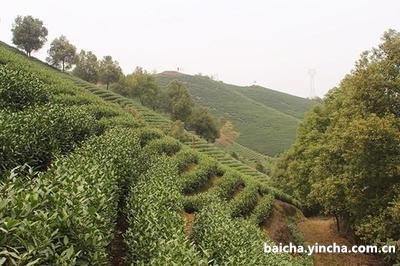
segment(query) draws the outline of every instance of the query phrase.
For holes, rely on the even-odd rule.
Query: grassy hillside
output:
[[[166,135],[157,127],[169,120],[120,95],[113,94],[28,58],[7,46],[0,44],[0,203],[0,265],[186,265],[242,265],[309,265],[309,260],[282,253],[263,254],[263,243],[273,243],[261,226],[269,219],[276,200],[280,200],[299,206],[298,202],[265,183],[245,174],[236,163],[222,164],[208,155],[217,155],[221,151],[200,139],[187,145]]]
[[[238,143],[264,154],[271,155],[275,155],[287,149],[293,142],[295,137],[297,125],[304,114],[309,108],[311,102],[309,100],[257,86],[243,87],[227,84],[212,80],[208,77],[187,75],[176,72],[164,72],[156,75],[160,85],[164,87],[171,81],[175,79],[181,81],[187,86],[189,91],[196,103],[209,107],[211,112],[216,115],[225,117],[229,120],[231,120],[241,133]]]

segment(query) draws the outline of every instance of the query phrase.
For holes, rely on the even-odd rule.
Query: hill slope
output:
[[[309,100],[257,86],[244,87],[227,84],[222,82],[216,81],[204,76],[193,76],[175,72],[168,71],[155,75],[162,88],[164,87],[171,81],[176,79],[184,83],[187,87],[195,102],[201,105],[209,107],[211,112],[218,116],[222,116],[233,122],[241,134],[238,143],[264,154],[275,155],[287,149],[294,141],[297,126],[304,114],[310,107],[311,101]]]
[[[209,261],[217,265],[304,265],[310,262],[307,258],[297,258],[287,254],[263,253],[263,243],[274,244],[267,233],[261,229],[261,224],[267,221],[275,202],[285,201],[299,206],[300,203],[266,183],[246,174],[243,168],[231,161],[216,160],[207,155],[212,154],[219,158],[217,149],[200,139],[190,146],[166,135],[157,127],[170,121],[135,102],[53,69],[38,61],[20,54],[13,48],[0,43],[0,206],[0,263],[7,265],[168,265],[207,265]]]

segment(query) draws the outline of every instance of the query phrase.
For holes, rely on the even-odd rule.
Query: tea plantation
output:
[[[195,143],[183,143],[163,133],[157,126],[170,121],[135,102],[60,72],[34,59],[30,59],[4,44],[0,44],[0,265],[216,265],[310,265],[310,259],[282,253],[263,254],[263,242],[273,243],[259,227],[270,215],[276,199],[299,206],[300,204],[287,195],[268,185],[268,177],[235,160],[215,147],[209,148],[204,140],[197,138]]]

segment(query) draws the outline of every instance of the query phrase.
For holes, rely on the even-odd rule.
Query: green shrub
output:
[[[244,181],[242,175],[241,175],[235,171],[226,171],[224,177],[218,186],[218,197],[224,200],[230,200],[233,196],[235,192],[240,185],[244,185]]]
[[[133,115],[127,114],[121,114],[121,115],[110,117],[104,117],[100,119],[99,123],[102,127],[107,128],[118,128],[116,127],[123,128],[136,128],[143,127],[144,125],[143,121],[132,116]]]
[[[136,159],[140,148],[135,132],[125,130],[113,130],[100,137],[95,137],[91,139],[81,148],[69,156],[56,161],[47,173],[41,173],[36,177],[11,175],[0,183],[0,229],[0,252],[6,259],[6,265],[26,265],[31,262],[40,265],[103,265],[108,263],[107,248],[114,234],[114,224],[116,220],[118,199],[122,189],[121,185],[123,181],[137,175],[135,171],[137,164],[142,164],[141,160]]]
[[[53,105],[45,105],[45,106],[32,109],[28,109],[17,113],[1,112],[0,121],[0,151],[1,170],[10,169],[19,165],[27,164],[41,169],[48,166],[56,155],[61,154],[66,154],[75,148],[75,146],[92,135],[101,133],[102,129],[94,117],[78,107],[68,107]]]
[[[199,156],[198,153],[190,149],[185,149],[176,154],[176,161],[179,173],[183,173],[187,168],[188,167],[193,164],[197,164],[199,160]]]
[[[242,192],[237,195],[230,203],[231,209],[232,209],[231,213],[232,217],[247,216],[253,209],[256,206],[258,198],[259,193],[258,190],[258,186],[259,185],[254,182],[248,182]]]
[[[232,219],[228,208],[225,209],[223,201],[217,201],[206,206],[196,214],[196,218],[194,222],[192,236],[194,240],[195,244],[202,247],[209,255],[208,259],[214,265],[306,265],[304,261],[293,257],[289,254],[283,253],[263,253],[263,246],[264,242],[270,245],[274,244],[272,241],[268,240],[264,234],[259,230],[257,226],[246,220],[240,219]]]
[[[265,195],[262,199],[257,205],[252,214],[250,218],[255,224],[260,225],[266,220],[269,218],[272,212],[275,201],[274,197],[271,195]]]
[[[93,115],[97,120],[100,120],[102,118],[111,118],[116,116],[122,112],[121,110],[114,106],[107,105],[104,103],[100,104],[95,104],[97,105],[92,104],[81,107],[89,113]]]
[[[200,193],[193,195],[184,197],[183,201],[184,209],[186,212],[191,213],[200,211],[200,210],[216,201],[218,201],[218,199],[215,194],[211,193]]]
[[[42,104],[49,102],[50,96],[48,92],[45,87],[45,84],[33,75],[24,71],[11,69],[10,67],[0,65],[0,108],[5,108],[9,109],[13,111],[19,111],[25,108],[33,105]]]
[[[86,92],[78,92],[75,94],[70,93],[68,94],[62,93],[59,94],[54,96],[53,99],[54,103],[58,104],[69,105],[67,106],[74,105],[79,105],[100,104],[104,104],[104,102],[102,101],[97,97],[93,95],[90,95]]]
[[[139,133],[140,144],[142,148],[143,147],[146,146],[150,141],[156,139],[160,138],[164,135],[162,131],[157,129],[151,128],[143,128]]]
[[[178,152],[182,147],[182,146],[179,141],[176,140],[170,137],[167,136],[162,138],[153,140],[148,143],[146,147],[147,151],[148,150],[154,151],[160,154],[165,154],[171,156]]]
[[[224,174],[222,170],[216,162],[208,159],[203,158],[198,167],[195,171],[192,171],[183,175],[182,193],[186,194],[193,193],[198,190],[208,182],[212,177],[216,175],[220,176]]]
[[[137,265],[165,265],[169,264],[182,265],[195,265],[206,264],[188,241],[183,231],[184,221],[181,214],[183,209],[182,198],[177,185],[177,180],[176,165],[167,157],[161,156],[154,161],[147,171],[143,173],[131,191],[129,202],[127,207],[129,228],[124,237],[129,249],[128,262]]]

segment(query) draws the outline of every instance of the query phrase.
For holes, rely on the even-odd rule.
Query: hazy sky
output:
[[[307,97],[310,90],[308,69],[313,68],[317,69],[316,82],[316,93],[321,96],[336,85],[353,66],[354,62],[362,51],[377,45],[382,34],[388,28],[400,29],[400,0],[337,0],[333,1],[311,0],[236,0],[158,0],[124,1],[120,0],[108,1],[99,0],[95,1],[15,0],[2,2],[0,9],[0,40],[11,43],[11,27],[16,15],[32,15],[43,20],[49,31],[48,42],[44,48],[33,55],[44,59],[51,40],[63,34],[79,49],[92,50],[98,57],[110,54],[119,61],[125,73],[132,72],[136,65],[151,71],[176,70],[178,66],[186,73],[197,74],[217,75],[220,80],[240,85],[248,85],[254,82],[273,89]]]

